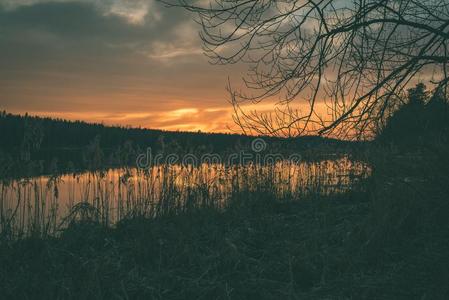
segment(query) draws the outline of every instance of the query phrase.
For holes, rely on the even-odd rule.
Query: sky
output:
[[[0,111],[82,120],[107,124],[171,130],[219,132],[228,132],[230,128],[237,129],[232,120],[232,109],[226,89],[227,81],[230,77],[234,87],[240,87],[249,67],[243,63],[228,65],[211,65],[202,50],[198,24],[194,23],[194,16],[182,8],[167,8],[155,0],[0,0]],[[315,112],[326,120],[330,119],[323,92],[319,97]],[[257,104],[258,111],[270,111],[282,96]],[[307,102],[301,101],[295,108],[308,109]],[[306,94],[298,95],[302,98],[311,97]],[[422,76],[432,74],[426,71]],[[326,75],[333,75],[326,70]]]
[[[228,77],[239,78],[243,76],[244,67],[239,65],[219,66],[210,64],[202,52],[198,26],[193,20],[193,16],[181,9],[165,7],[153,0],[0,0],[0,109],[8,112],[75,119],[108,124],[174,130],[227,132],[229,127],[234,128],[231,116],[232,112],[225,87]]]

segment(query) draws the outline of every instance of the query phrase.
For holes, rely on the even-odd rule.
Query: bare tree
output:
[[[294,136],[313,130],[319,134],[331,134],[345,137],[367,135],[374,130],[390,111],[395,108],[405,87],[418,78],[438,89],[446,88],[448,80],[449,2],[444,0],[207,0],[163,0],[167,5],[183,7],[197,14],[197,22],[203,27],[200,34],[206,54],[215,64],[248,63],[249,70],[243,81],[248,89],[233,90],[229,83],[231,102],[234,107],[234,119],[244,132],[251,133]],[[271,112],[244,109],[248,103],[254,104],[277,96],[277,101]],[[322,118],[317,112],[317,105],[324,101],[331,118]],[[307,111],[301,111],[299,101],[307,101]]]

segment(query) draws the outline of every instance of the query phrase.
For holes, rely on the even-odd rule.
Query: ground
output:
[[[94,223],[74,223],[57,238],[31,238],[19,241],[3,241],[0,248],[0,281],[2,297],[25,299],[251,299],[449,299],[449,223],[447,219],[448,205],[444,173],[438,173],[438,159],[425,167],[406,169],[417,158],[404,157],[380,164],[388,168],[375,168],[373,177],[348,193],[324,197],[312,196],[306,199],[272,200],[261,195],[248,202],[231,205],[226,211],[198,209],[180,214],[152,219],[131,218],[112,228],[106,228]],[[441,172],[448,172],[440,165]]]

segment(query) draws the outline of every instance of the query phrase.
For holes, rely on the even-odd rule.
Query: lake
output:
[[[56,234],[73,221],[86,221],[99,222],[105,225],[111,225],[126,218],[139,216],[151,218],[160,215],[178,213],[192,208],[207,207],[222,209],[234,201],[241,201],[253,197],[270,197],[281,200],[299,200],[310,195],[326,195],[348,191],[356,184],[370,175],[371,169],[365,162],[352,160],[347,157],[311,162],[307,161],[296,163],[289,161],[282,161],[267,165],[251,163],[244,165],[202,164],[198,166],[188,165],[158,165],[145,170],[134,168],[120,168],[103,171],[87,171],[83,173],[52,176],[42,176],[31,178],[0,181],[0,232],[9,232],[19,236],[31,234]]]

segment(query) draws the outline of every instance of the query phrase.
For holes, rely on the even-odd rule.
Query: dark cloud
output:
[[[58,1],[44,2],[37,0],[30,0],[23,6],[19,2],[0,0],[0,109],[6,109],[13,112],[62,113],[79,117],[88,112],[95,116],[94,120],[98,121],[99,116],[127,124],[127,119],[109,117],[114,114],[129,116],[138,113],[147,113],[149,119],[142,120],[143,126],[176,128],[176,123],[182,128],[193,128],[203,121],[212,125],[201,128],[214,128],[222,126],[224,120],[220,119],[220,125],[214,124],[215,113],[204,113],[205,109],[226,107],[224,84],[228,75],[233,70],[209,65],[202,54],[196,26],[191,16],[182,10],[165,8],[152,1],[127,1],[123,0],[93,1]],[[196,108],[200,111],[193,117],[171,118],[169,113],[183,108]],[[134,126],[139,119],[129,117]],[[128,9],[129,3],[139,4]]]
[[[165,14],[157,21],[148,13],[142,23],[131,23],[124,18],[116,14],[106,13],[92,3],[74,2],[50,2],[17,7],[13,10],[0,9],[0,42],[2,54],[11,57],[18,51],[34,59],[39,53],[43,55],[47,54],[54,55],[59,52],[66,54],[73,52],[88,52],[100,55],[116,54],[122,51],[131,52],[140,52],[151,51],[150,46],[156,41],[171,41],[179,25],[188,21],[190,17],[179,10],[172,10],[169,14]]]
[[[116,16],[102,16],[96,8],[92,4],[84,3],[68,2],[70,3],[40,3],[35,5],[23,6],[11,11],[7,11],[3,10],[0,14],[0,25],[3,29],[12,29],[16,31],[33,29],[34,30],[40,30],[57,34],[63,37],[72,38],[76,38],[105,36],[114,38],[126,34],[133,33],[128,26],[124,26],[125,20]]]

